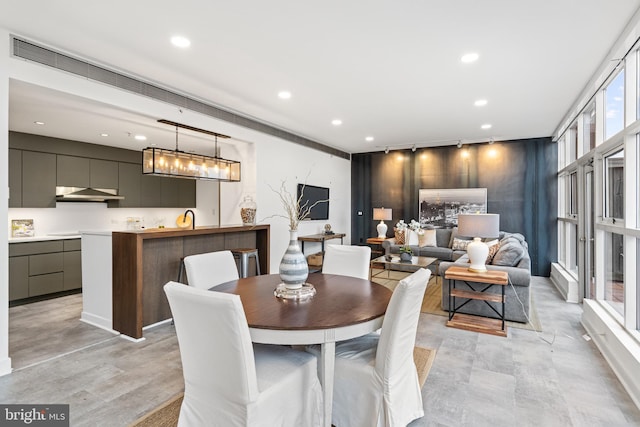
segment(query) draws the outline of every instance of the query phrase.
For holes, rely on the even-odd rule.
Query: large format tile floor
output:
[[[507,338],[448,328],[444,316],[421,314],[416,345],[438,349],[436,359],[423,389],[425,417],[412,423],[411,427],[426,426],[639,426],[640,412],[633,403],[593,343],[582,338],[585,332],[580,323],[581,305],[564,303],[547,278],[533,278],[533,294],[544,332],[538,334],[529,330],[511,328]],[[10,309],[10,352],[15,370],[12,374],[0,378],[0,403],[70,403],[72,426],[124,426],[183,389],[180,360],[174,328],[167,324],[145,331],[146,341],[134,343],[78,322],[82,299],[77,295]]]

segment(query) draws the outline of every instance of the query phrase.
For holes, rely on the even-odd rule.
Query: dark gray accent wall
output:
[[[419,149],[414,152],[410,150],[356,154],[352,154],[352,204],[354,211],[352,218],[352,241],[356,244],[364,244],[367,238],[377,235],[376,228],[377,222],[372,219],[373,207],[393,208],[393,220],[388,222],[389,230],[387,235],[391,237],[394,224],[401,218],[408,222],[412,219],[418,219],[419,205],[419,189],[454,188],[487,188],[488,212],[500,214],[501,230],[522,233],[528,242],[533,275],[549,276],[551,262],[557,261],[557,145],[548,138],[534,138],[512,141],[467,145],[460,149],[454,146]]]

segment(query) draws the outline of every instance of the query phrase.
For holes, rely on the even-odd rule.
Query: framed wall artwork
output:
[[[420,223],[423,227],[442,228],[451,228],[457,226],[457,218],[458,214],[474,213],[487,213],[487,188],[462,188],[460,189],[419,189],[419,219]]]

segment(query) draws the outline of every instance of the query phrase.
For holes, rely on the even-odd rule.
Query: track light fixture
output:
[[[385,154],[388,154],[389,153],[389,149],[388,145],[385,149]]]
[[[458,141],[457,146],[457,148],[460,148],[458,149],[462,148],[462,141]]]
[[[490,145],[494,143],[494,141],[495,143],[494,138],[490,138],[489,143]]]
[[[416,145],[414,144],[411,149],[413,153],[414,152],[416,151]]]

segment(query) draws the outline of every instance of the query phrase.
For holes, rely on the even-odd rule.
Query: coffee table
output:
[[[438,258],[418,256],[413,256],[411,261],[401,261],[399,255],[392,255],[388,256],[381,256],[371,260],[370,265],[370,280],[378,276],[383,273],[377,273],[374,277],[372,270],[373,268],[382,269],[387,271],[387,278],[390,278],[390,271],[401,271],[414,272],[422,268],[427,268],[432,264],[437,261]]]

